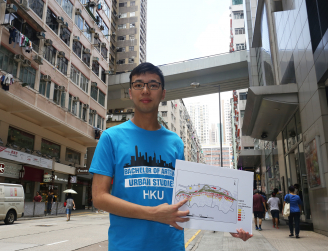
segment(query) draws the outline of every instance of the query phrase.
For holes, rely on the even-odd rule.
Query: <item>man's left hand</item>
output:
[[[251,234],[248,233],[250,232],[246,232],[241,228],[242,229],[237,230],[239,229],[236,229],[237,233],[230,233],[233,237],[243,239],[241,240],[246,241],[250,238],[254,236]]]

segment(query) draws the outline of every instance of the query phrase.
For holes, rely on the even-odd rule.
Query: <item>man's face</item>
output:
[[[135,109],[142,113],[151,113],[155,111],[157,112],[159,104],[165,97],[166,90],[162,90],[162,86],[157,90],[150,90],[147,84],[145,87],[141,90],[136,90],[131,87],[129,90],[129,95],[135,106]],[[132,77],[132,82],[139,81],[143,81],[141,82],[147,83],[151,81],[156,81],[160,83],[161,83],[160,77],[156,74],[150,73],[144,73],[146,74],[136,75]]]
[[[39,193],[37,191],[36,195],[39,196]]]

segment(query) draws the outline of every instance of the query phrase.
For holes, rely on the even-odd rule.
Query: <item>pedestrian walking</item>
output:
[[[267,209],[267,198],[264,192],[261,191],[259,194],[264,198],[265,202],[265,206],[263,206],[263,210],[264,212],[266,207]],[[264,217],[265,212],[263,215],[263,220],[265,220],[265,215]]]
[[[69,193],[67,195],[66,203],[66,207],[67,221],[70,221],[71,213],[73,208],[75,211],[75,203],[72,197],[72,195],[73,194]]]
[[[186,222],[189,211],[179,211],[179,209],[188,199],[172,205],[172,188],[161,186],[150,187],[134,182],[138,179],[146,181],[151,178],[160,180],[167,179],[174,181],[174,175],[163,175],[175,168],[176,159],[184,160],[184,147],[183,142],[177,134],[160,125],[157,118],[159,105],[165,98],[166,93],[163,73],[159,68],[149,63],[141,63],[129,75],[130,81],[129,96],[135,107],[134,117],[126,122],[108,129],[103,132],[97,145],[89,172],[93,174],[92,195],[94,206],[99,209],[110,213],[110,226],[108,232],[108,250],[132,250],[137,251],[170,250],[180,251],[185,250],[184,239],[184,231],[176,222]],[[239,228],[238,233],[232,233],[232,236],[240,238],[245,241],[253,236]],[[110,192],[111,182],[115,175],[111,194]]]
[[[53,196],[51,192],[49,190],[47,200],[47,214],[50,214],[51,212],[52,205],[53,201]]]
[[[34,195],[33,202],[42,202],[42,198],[39,192],[37,190],[36,195],[35,197]]]
[[[296,238],[301,238],[299,237],[300,227],[299,228],[300,220],[300,213],[302,209],[301,207],[302,203],[302,202],[299,196],[294,193],[295,192],[295,188],[294,186],[290,186],[289,189],[289,194],[285,195],[283,207],[284,208],[286,203],[290,203],[290,214],[288,217],[289,223],[290,235],[288,236],[293,237],[294,235],[294,231],[293,220],[295,223],[295,232]]]
[[[270,207],[271,214],[272,216],[273,228],[275,228],[279,229],[278,225],[279,215],[279,208],[280,202],[279,198],[276,197],[276,193],[274,192],[272,192],[272,196],[267,202],[267,203]]]
[[[260,194],[259,190],[255,190],[255,194],[253,196],[253,207],[254,219],[256,230],[262,231],[261,224],[262,226],[262,219],[264,218],[264,214],[267,210],[265,200],[263,196],[261,195]],[[259,227],[257,224],[257,219],[259,219]]]

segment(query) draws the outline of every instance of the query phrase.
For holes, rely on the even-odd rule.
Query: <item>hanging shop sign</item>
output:
[[[67,174],[55,173],[54,174],[54,183],[68,183],[68,176]],[[43,182],[48,183],[52,182],[52,174],[50,173],[45,172],[43,178]]]
[[[70,176],[70,183],[73,183],[71,184],[76,183],[77,183],[77,176]]]
[[[21,165],[13,164],[14,163],[5,162],[1,161],[0,164],[0,177],[7,177],[17,179],[19,179],[19,174],[21,169]]]
[[[52,169],[52,165],[53,161],[48,159],[29,154],[8,148],[4,147],[0,147],[0,158],[8,159],[26,164],[30,164],[35,166],[44,167],[42,168]]]
[[[76,170],[76,174],[79,175],[88,175],[89,173],[89,168],[85,167],[77,167]]]

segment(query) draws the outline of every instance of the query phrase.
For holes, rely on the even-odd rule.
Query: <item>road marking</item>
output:
[[[191,237],[185,245],[185,248],[187,248],[191,241],[193,241],[197,235],[202,231],[200,230],[198,230],[195,235]]]
[[[54,242],[56,243],[47,244],[48,246],[57,244],[67,242],[69,240],[64,240],[66,241]]]

